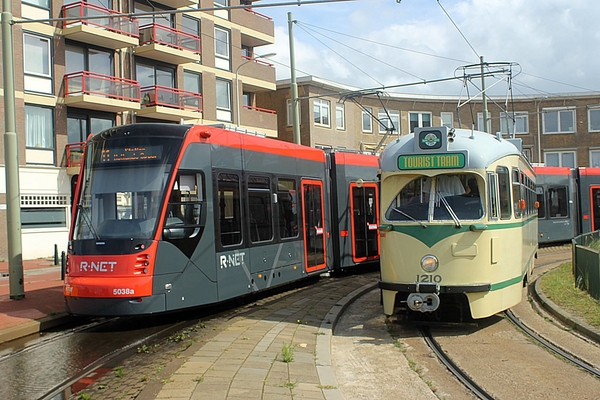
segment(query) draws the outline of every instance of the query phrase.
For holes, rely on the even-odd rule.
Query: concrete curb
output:
[[[529,286],[529,293],[534,299],[537,302],[548,312],[564,324],[592,340],[600,343],[600,331],[594,327],[566,312],[545,296],[539,285],[540,278],[537,278],[534,284]]]
[[[331,343],[333,332],[338,321],[345,310],[357,299],[366,293],[376,288],[378,284],[377,282],[368,284],[356,289],[332,306],[322,321],[317,334],[316,352],[318,357],[316,362],[317,372],[320,382],[323,387],[322,391],[327,400],[343,400],[344,398],[338,387],[337,381],[331,365]]]

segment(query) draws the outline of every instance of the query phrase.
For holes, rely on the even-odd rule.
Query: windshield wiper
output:
[[[88,227],[90,231],[94,236],[94,238],[99,242],[100,238],[98,234],[88,213],[88,208],[84,209],[83,205],[79,204],[78,203],[77,207],[79,211],[79,214],[82,215],[83,219]]]
[[[444,196],[443,197],[439,191],[437,193],[441,201],[444,205],[454,222],[456,228],[461,228],[461,223],[458,217]]]
[[[392,210],[397,212],[415,222],[421,225],[424,229],[428,227],[420,221],[417,220],[408,214],[402,211],[395,207],[392,207]]]

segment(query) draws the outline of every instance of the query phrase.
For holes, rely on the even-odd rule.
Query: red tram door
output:
[[[595,231],[600,229],[600,186],[593,186],[590,188],[591,194],[591,217],[592,215],[591,221],[592,225],[591,227],[591,231]]]
[[[326,268],[325,246],[326,238],[324,215],[324,205],[323,182],[314,180],[303,180],[302,185],[304,237],[305,245],[304,253],[305,251],[306,272],[312,272]]]
[[[353,260],[357,263],[379,258],[379,249],[378,218],[379,212],[378,208],[377,185],[373,183],[363,183],[360,187],[355,183],[350,184],[351,194],[350,201],[353,247]]]

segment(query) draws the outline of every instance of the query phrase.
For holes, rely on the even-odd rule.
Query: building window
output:
[[[339,130],[345,130],[345,107],[343,103],[336,103],[336,128]]]
[[[441,112],[440,117],[441,115],[441,120],[442,126],[447,126],[445,127],[452,128],[453,126],[453,113],[451,112]]]
[[[588,110],[588,131],[593,132],[595,132],[600,131],[600,108],[591,108],[589,109]]]
[[[230,32],[227,30],[221,28],[215,27],[214,31],[215,45],[215,66],[220,69],[229,70],[231,69],[230,64]]]
[[[416,127],[431,127],[431,119],[432,121],[431,113],[421,112],[409,112],[410,128],[410,132],[413,133]]]
[[[71,43],[67,43],[65,53],[66,54],[65,69],[67,74],[76,72],[87,71],[114,77],[113,56],[112,52],[105,51],[93,48],[80,46]]]
[[[522,151],[525,158],[530,162],[532,162],[532,148],[528,147],[530,148],[523,148],[523,151]]]
[[[26,142],[26,162],[37,164],[54,164],[54,152],[55,146],[54,129],[53,108],[25,105],[25,120]]]
[[[21,14],[23,18],[30,19],[47,19],[51,17],[50,13],[51,11],[51,0],[23,0],[21,7]]]
[[[160,6],[154,2],[150,3],[146,0],[136,0],[134,4],[134,10],[135,14],[145,14],[147,15],[136,16],[140,28],[150,25],[155,24],[173,28],[175,27],[173,19],[174,14],[165,12],[169,10]],[[157,14],[161,11],[166,11],[163,13]]]
[[[202,77],[200,73],[198,73],[187,71],[183,71],[183,86],[184,90],[194,93],[198,94],[202,94],[202,82],[201,84]],[[183,100],[185,106],[191,108],[195,110],[202,110],[202,99],[188,95],[184,95],[182,100]]]
[[[574,122],[575,120],[574,109],[562,108],[564,109],[543,109],[543,134],[570,133],[575,133],[575,127]]]
[[[384,134],[387,132],[392,132],[392,130],[398,132],[399,128],[399,123],[400,119],[399,115],[399,111],[395,110],[388,110],[386,114],[386,109],[378,109],[378,119],[379,133]]]
[[[58,208],[21,208],[21,225],[23,229],[56,228],[67,228],[67,208],[63,207]]]
[[[89,135],[97,133],[115,126],[114,116],[109,114],[99,113],[91,114],[87,113],[83,114],[69,112],[67,119],[67,129],[68,143],[73,143],[84,142]]]
[[[596,168],[600,167],[600,150],[590,150],[590,167],[592,167]]]
[[[218,10],[214,10],[214,15],[220,18],[227,19],[229,19],[229,14],[228,9],[222,9],[224,10],[216,9]],[[228,7],[229,5],[229,0],[214,0],[214,4],[213,2],[215,8],[221,8]]]
[[[43,37],[25,33],[23,34],[24,46],[23,56],[24,74],[24,87],[25,91],[53,94],[52,74],[51,38]]]
[[[362,132],[367,133],[372,133],[372,110],[370,107],[366,107],[362,112]]]
[[[175,69],[167,66],[148,64],[137,62],[136,65],[136,76],[141,88],[152,86],[161,86],[171,88],[175,88]]]
[[[576,151],[559,151],[557,152],[545,152],[544,154],[545,162],[546,166],[569,167],[572,168],[576,167]]]
[[[50,108],[26,105],[25,110],[26,140],[26,147],[31,148],[53,150],[54,148],[54,133],[53,128],[54,124],[53,117],[53,109]]]
[[[292,100],[288,98],[287,103],[287,126],[291,126],[293,125],[292,106]],[[301,113],[300,111],[301,107],[301,103],[302,102],[298,101],[298,110],[299,118],[300,118]],[[298,121],[299,123],[300,125],[300,121]]]
[[[528,134],[528,112],[522,112],[506,113],[504,112],[500,114],[500,129],[501,133],[512,135],[513,134]]]
[[[216,100],[217,116],[217,120],[221,121],[232,122],[231,97],[231,83],[232,82],[220,79],[216,79]]]
[[[329,127],[330,125],[330,102],[326,100],[318,99],[313,100],[313,112],[314,124],[318,126],[322,126]]]

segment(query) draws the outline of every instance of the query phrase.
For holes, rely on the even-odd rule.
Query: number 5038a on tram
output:
[[[528,161],[522,155],[519,142],[476,131],[443,127],[415,128],[415,133],[400,138],[386,147],[381,156],[381,211],[379,228],[381,233],[381,279],[380,284],[385,315],[392,315],[396,308],[404,305],[412,311],[435,314],[442,318],[445,312],[457,312],[466,318],[484,318],[509,308],[521,301],[523,285],[531,274],[537,249],[537,216],[534,172]]]

